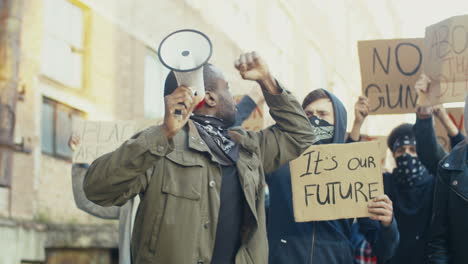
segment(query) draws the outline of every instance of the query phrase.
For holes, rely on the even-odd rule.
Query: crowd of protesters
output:
[[[369,202],[369,218],[345,219],[328,221],[294,222],[291,179],[288,162],[296,158],[311,145],[328,144],[346,144],[360,141],[362,126],[370,112],[368,99],[362,96],[357,98],[351,132],[347,134],[347,110],[337,96],[325,89],[312,89],[300,104],[281,82],[272,76],[265,62],[256,52],[241,54],[235,65],[243,79],[257,82],[262,96],[246,96],[235,106],[228,83],[220,70],[213,65],[205,65],[203,70],[206,94],[202,102],[196,101],[190,87],[178,86],[173,72],[168,75],[164,89],[165,97],[165,115],[163,123],[138,133],[113,152],[100,157],[91,164],[74,164],[73,181],[75,200],[79,208],[99,217],[120,220],[120,263],[217,264],[350,263],[468,263],[468,175],[465,137],[452,122],[443,106],[417,106],[415,124],[404,123],[396,126],[388,136],[387,144],[397,165],[392,172],[383,173],[384,194]],[[258,132],[247,131],[240,126],[258,104],[267,104],[275,124]],[[434,127],[434,118],[438,119],[446,130],[453,150],[448,155],[437,140]],[[423,74],[414,87],[420,95],[427,93],[430,80]],[[71,146],[79,143],[79,138],[71,137]],[[182,118],[173,115],[175,110],[182,111]]]

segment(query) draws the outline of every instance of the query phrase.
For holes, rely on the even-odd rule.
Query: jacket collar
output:
[[[449,155],[441,162],[439,166],[440,166],[445,170],[453,170],[462,171],[466,168],[467,158],[467,147],[466,140],[465,140],[456,145],[455,147]]]
[[[188,147],[191,149],[201,152],[207,152],[211,154],[211,151],[201,137],[193,121],[189,120],[188,123],[188,131],[189,129],[188,138]]]

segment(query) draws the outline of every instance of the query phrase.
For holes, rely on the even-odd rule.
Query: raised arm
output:
[[[249,80],[257,81],[261,86],[265,100],[270,110],[270,114],[277,124],[259,132],[248,132],[250,137],[259,142],[261,158],[264,167],[265,173],[271,172],[293,159],[297,157],[308,147],[314,143],[315,137],[312,133],[312,127],[301,106],[294,96],[283,88],[277,81],[273,79],[264,61],[255,53],[251,53],[250,55],[242,57],[236,62],[236,67],[240,72],[244,79]]]
[[[443,105],[433,106],[434,117],[435,115],[445,129],[450,140],[451,147],[453,148],[459,143],[465,139],[465,137],[460,131],[451,119]]]
[[[447,154],[438,141],[436,136],[432,118],[433,108],[430,106],[418,106],[416,110],[417,120],[413,128],[416,139],[416,146],[418,157],[426,168],[434,175],[436,175],[438,162]],[[416,83],[415,88],[418,94],[422,98],[428,98],[427,92],[430,81],[423,73]]]
[[[360,96],[355,104],[354,110],[355,118],[353,124],[352,129],[347,140],[347,143],[351,143],[360,141],[361,137],[361,129],[364,122],[370,111],[369,104],[367,97],[363,96]]]

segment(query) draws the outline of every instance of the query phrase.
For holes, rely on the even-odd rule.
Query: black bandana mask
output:
[[[427,170],[421,162],[418,157],[406,153],[401,156],[395,159],[398,167],[394,169],[393,174],[397,183],[402,186],[412,186],[416,185],[421,182],[423,182],[428,174]]]
[[[328,122],[315,116],[311,116],[309,120],[313,128],[313,133],[316,137],[314,144],[316,145],[323,144],[329,144],[333,142],[334,134],[334,126],[332,125]]]
[[[229,137],[227,126],[223,120],[212,116],[197,115],[193,115],[189,118],[194,121],[197,126],[208,134],[223,151],[227,153],[235,146],[235,142]]]

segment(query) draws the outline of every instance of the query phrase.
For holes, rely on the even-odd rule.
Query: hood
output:
[[[347,112],[342,102],[335,95],[328,91],[324,89],[322,89],[330,98],[332,102],[334,109],[334,116],[335,120],[334,129],[334,134],[333,143],[345,143],[345,139],[347,127]]]

